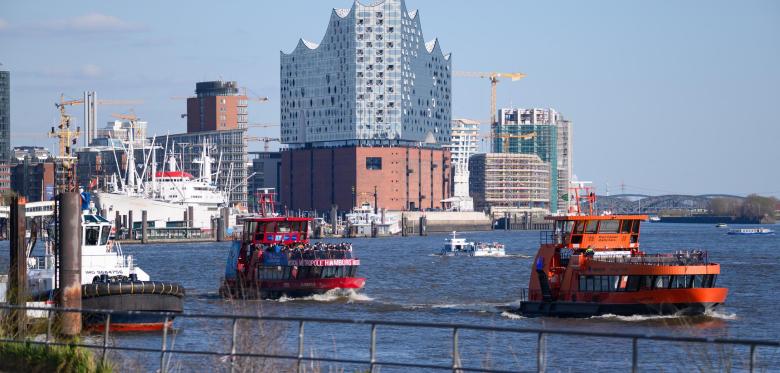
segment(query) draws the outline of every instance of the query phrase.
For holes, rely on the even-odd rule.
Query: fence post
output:
[[[756,345],[751,343],[750,348],[749,373],[750,372],[751,373],[755,372],[756,358]]]
[[[374,371],[375,364],[376,360],[376,324],[372,323],[371,326],[370,350],[370,373],[373,373]]]
[[[102,358],[102,364],[105,368],[106,360],[106,356],[108,344],[110,325],[111,314],[107,312],[106,316],[106,320],[104,328],[104,337],[103,341]]]
[[[168,322],[169,318],[167,315],[164,320],[163,327],[163,331],[161,351],[160,362],[160,373],[166,373],[167,370],[165,366],[165,353],[167,345],[167,340]]]
[[[541,373],[545,372],[545,352],[546,348],[545,334],[541,332],[538,333],[537,348],[537,372]]]
[[[299,321],[298,349],[297,369],[298,373],[302,373],[305,372],[305,366],[303,365],[304,349],[304,321]]]
[[[235,364],[235,360],[237,333],[237,325],[238,319],[233,317],[232,333],[231,346],[231,350],[230,355],[231,353],[230,362],[230,373],[234,372]]]
[[[459,372],[458,368],[460,367],[460,360],[458,342],[459,330],[456,326],[453,330],[453,334],[452,357],[452,368],[454,373]]]
[[[52,332],[52,311],[48,309],[47,314],[47,328],[46,341],[45,340],[47,352],[48,351]]]
[[[636,337],[632,338],[632,363],[631,372],[634,373],[638,373],[638,339],[639,338]]]

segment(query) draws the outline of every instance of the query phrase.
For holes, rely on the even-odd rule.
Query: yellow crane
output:
[[[536,132],[531,132],[524,134],[510,134],[506,133],[500,134],[493,134],[483,135],[480,137],[492,139],[493,138],[503,140],[502,149],[502,153],[507,153],[509,146],[509,139],[519,139],[524,140],[533,139],[537,136]],[[491,146],[492,149],[492,143]]]
[[[491,128],[490,133],[493,133],[498,122],[497,117],[497,85],[501,78],[511,79],[511,81],[516,81],[526,77],[527,75],[523,73],[511,73],[489,72],[476,72],[456,71],[452,74],[457,77],[484,78],[489,79],[491,86],[491,124],[490,122]],[[490,144],[492,149],[492,140]]]

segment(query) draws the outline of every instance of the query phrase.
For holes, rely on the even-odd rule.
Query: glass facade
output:
[[[451,56],[443,54],[436,40],[425,44],[418,13],[407,11],[403,0],[386,0],[369,6],[356,1],[351,9],[334,9],[325,36],[319,45],[301,39],[291,54],[281,53],[281,140],[292,147],[315,146],[407,144],[425,143],[431,146],[438,147],[448,142],[450,134],[451,106]]]

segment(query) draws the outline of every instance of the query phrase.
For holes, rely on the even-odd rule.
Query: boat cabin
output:
[[[305,245],[309,243],[309,226],[312,220],[311,218],[293,217],[262,217],[260,218],[249,218],[244,221],[242,242],[257,245],[288,245],[303,244]]]
[[[606,215],[602,216],[586,215],[576,215],[572,216],[553,216],[546,218],[555,221],[553,230],[543,244],[554,244],[561,248],[568,248],[574,250],[580,249],[607,250],[623,250],[627,249],[638,250],[639,246],[640,223],[647,220],[647,215]]]

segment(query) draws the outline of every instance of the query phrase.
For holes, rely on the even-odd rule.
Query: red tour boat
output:
[[[229,254],[223,283],[219,292],[225,297],[248,299],[275,299],[283,296],[298,297],[324,293],[334,289],[361,289],[365,283],[365,278],[356,277],[360,260],[355,256],[350,243],[330,244],[321,242],[309,243],[309,229],[313,219],[300,217],[273,216],[273,193],[264,193],[260,198],[263,212],[257,217],[249,217],[244,220],[241,240],[235,240]]]
[[[529,288],[523,295],[519,313],[528,316],[547,316],[584,317],[606,314],[626,315],[643,314],[701,314],[725,301],[729,289],[716,287],[716,280],[720,272],[720,265],[709,261],[707,253],[702,251],[679,251],[667,254],[649,254],[639,249],[640,222],[647,220],[647,215],[593,215],[595,196],[588,188],[580,187],[575,190],[576,210],[570,215],[547,217],[555,222],[553,232],[544,232],[541,246],[532,264]],[[582,214],[579,206],[581,198],[587,200],[590,213]],[[583,198],[579,196],[580,188],[587,192]]]

